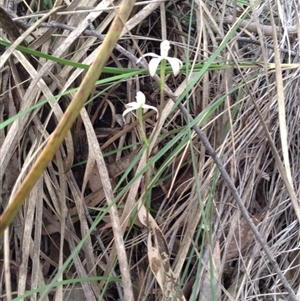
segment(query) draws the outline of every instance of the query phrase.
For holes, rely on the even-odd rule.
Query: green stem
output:
[[[151,147],[150,146],[150,144],[146,136],[145,131],[143,119],[143,108],[139,108],[137,111],[137,115],[140,126],[141,131],[141,135],[144,142],[147,148]]]
[[[160,84],[160,115],[160,117],[164,107],[164,94],[165,78],[166,60],[164,59],[163,58],[161,62],[160,79],[161,79]]]
[[[150,143],[146,136],[144,124],[143,119],[143,110],[144,109],[140,108],[137,110],[137,114],[140,126],[141,131],[141,135],[146,147],[146,165],[149,161],[150,149]],[[148,214],[149,214],[150,208],[150,201],[148,193],[148,188],[150,181],[150,170],[149,167],[145,173],[144,180],[144,189],[145,189],[143,197],[143,202],[145,205],[147,209]],[[147,225],[149,225],[149,221],[148,216],[147,214]]]

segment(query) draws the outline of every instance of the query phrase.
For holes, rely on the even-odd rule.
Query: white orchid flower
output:
[[[138,59],[137,63],[141,61],[142,57],[150,56],[153,57],[150,61],[149,64],[149,72],[152,77],[155,75],[157,68],[159,64],[163,59],[167,60],[170,64],[171,65],[174,76],[177,76],[182,66],[182,62],[180,59],[176,58],[168,57],[168,52],[170,48],[170,44],[168,40],[164,40],[160,45],[160,55],[158,55],[154,53],[148,53],[144,54],[141,58]]]
[[[123,117],[128,113],[131,111],[137,110],[141,108],[144,109],[148,110],[149,109],[155,110],[157,113],[158,115],[158,110],[153,106],[152,106],[145,104],[146,99],[144,93],[143,93],[140,91],[138,91],[136,97],[136,102],[132,102],[125,105],[127,109],[122,113]]]

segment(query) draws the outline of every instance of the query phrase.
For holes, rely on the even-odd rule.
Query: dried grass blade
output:
[[[118,256],[118,259],[121,267],[122,281],[123,283],[125,300],[133,300],[133,295],[131,279],[130,275],[128,262],[123,239],[123,234],[116,205],[114,201],[114,197],[112,188],[107,168],[96,136],[92,124],[88,120],[88,116],[86,111],[82,109],[81,113],[86,130],[89,134],[88,139],[90,147],[90,151],[92,152],[97,164],[100,174],[103,187],[106,197],[107,202],[110,207],[110,214]]]
[[[35,207],[37,202],[40,202],[40,195],[42,195],[43,187],[41,179],[36,187],[31,193],[31,195],[28,200],[28,204],[26,213],[24,216],[24,229],[22,245],[22,259],[19,272],[18,293],[21,296],[25,291],[28,273],[27,272],[28,266],[28,262],[30,255],[30,244],[32,240],[27,238],[30,237],[33,230]]]
[[[163,301],[173,301],[175,296],[177,301],[184,301],[186,300],[184,296],[178,287],[178,280],[175,276],[170,264],[169,259],[169,252],[165,237],[157,224],[155,220],[143,204],[141,199],[137,203],[138,209],[138,217],[141,223],[146,226],[149,230],[147,244],[149,263],[150,268],[156,279],[161,289],[163,296]]]
[[[299,203],[297,199],[293,183],[290,165],[289,156],[288,141],[287,139],[288,131],[286,123],[286,117],[285,102],[283,82],[280,56],[277,35],[276,27],[273,14],[270,3],[269,2],[270,8],[270,18],[273,29],[274,51],[275,65],[276,83],[278,102],[278,108],[279,124],[281,141],[283,158],[284,164],[285,174],[281,176],[288,178],[287,179],[290,186],[290,190],[289,192],[292,204],[299,223],[300,223],[300,208]]]

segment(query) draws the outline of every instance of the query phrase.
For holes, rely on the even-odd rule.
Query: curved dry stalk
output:
[[[11,222],[21,207],[24,201],[53,157],[78,115],[81,109],[93,88],[96,81],[99,77],[104,66],[118,40],[121,31],[134,5],[134,0],[123,1],[120,9],[110,28],[106,38],[103,43],[96,58],[90,68],[73,100],[66,111],[52,135],[51,135],[45,148],[28,174],[21,186],[13,196],[11,196],[11,201],[1,216],[0,221],[1,226],[0,235],[2,236],[5,229]],[[116,213],[114,206],[111,206],[111,213],[112,223],[116,241],[124,287],[125,300],[134,300],[132,290],[129,269],[121,231],[120,230],[119,218]],[[112,190],[105,184],[104,189],[108,203],[112,205],[113,199]],[[109,177],[103,160],[105,170],[102,170],[103,182],[109,182]]]
[[[289,157],[288,142],[287,136],[288,136],[286,120],[285,99],[284,94],[282,72],[281,66],[280,55],[278,49],[277,33],[275,29],[275,25],[273,13],[271,6],[269,2],[270,8],[270,17],[273,30],[274,50],[275,61],[276,79],[276,85],[278,101],[278,106],[279,114],[278,112],[279,119],[279,123],[281,142],[284,163],[284,167],[285,173],[281,172],[290,195],[291,201],[297,217],[299,223],[300,225],[300,208],[298,200],[295,193],[292,177]]]

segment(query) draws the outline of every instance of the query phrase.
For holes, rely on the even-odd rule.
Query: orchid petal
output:
[[[147,54],[141,55],[143,56],[139,58],[136,63],[137,65],[140,61],[141,63],[142,58],[148,56],[155,57],[156,58],[160,57],[160,56],[154,53],[145,53]]]
[[[138,106],[138,108],[140,108],[144,107],[146,99],[145,98],[144,92],[143,94],[141,91],[138,91],[136,97],[137,102]]]
[[[128,108],[123,112],[122,116],[125,117],[125,115],[131,111],[136,110],[133,108]]]
[[[128,109],[133,110],[137,110],[139,107],[138,103],[136,102],[132,102],[127,104],[124,106]]]
[[[177,76],[178,75],[180,70],[182,66],[182,61],[177,58],[175,58],[167,57],[166,59],[170,64],[171,65],[174,76]]]
[[[154,110],[158,113],[157,107],[156,109],[154,106],[146,105],[146,103],[143,107],[143,109],[150,109]]]
[[[168,40],[163,41],[160,45],[160,49],[161,57],[167,59],[168,56],[168,52],[170,48],[170,44]]]
[[[156,57],[158,58],[152,58],[149,63],[149,70],[150,76],[154,77],[153,76],[155,75],[157,68],[159,64],[163,58],[160,56]]]

